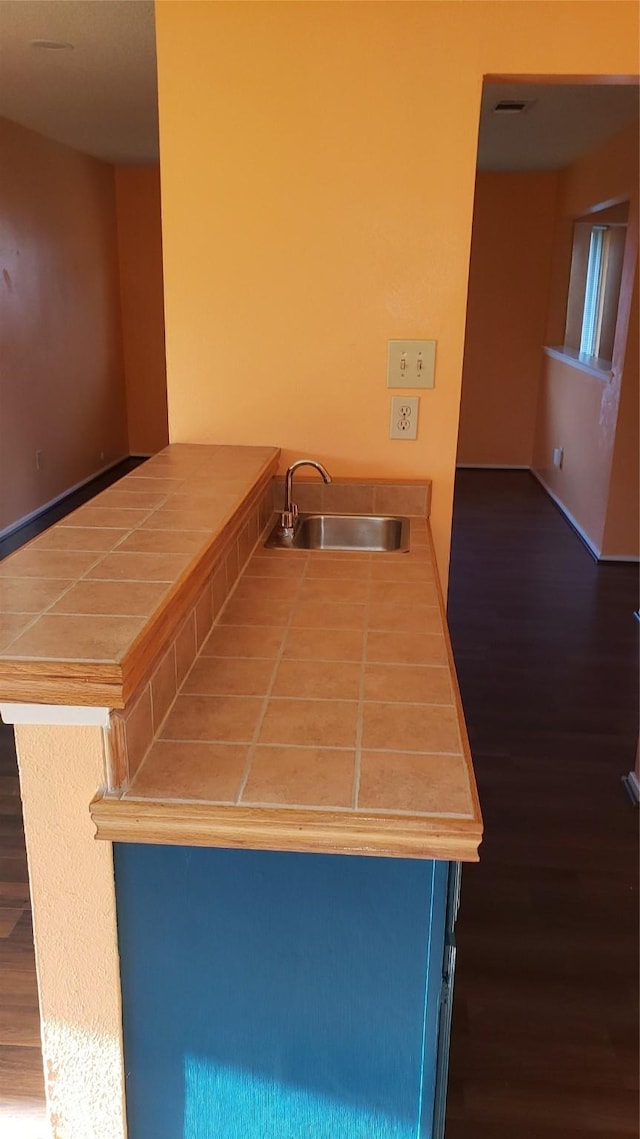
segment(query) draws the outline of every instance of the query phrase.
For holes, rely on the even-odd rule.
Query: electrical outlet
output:
[[[395,396],[391,398],[390,439],[396,439],[416,440],[417,436],[419,397]]]
[[[436,340],[389,340],[388,345],[387,378],[387,388],[434,388],[434,382]]]
[[[553,466],[556,468],[561,469],[563,465],[564,451],[563,447],[555,447],[553,453]]]
[[[36,471],[40,471],[42,468],[42,464],[43,454],[42,450],[39,449],[35,451],[35,467]]]

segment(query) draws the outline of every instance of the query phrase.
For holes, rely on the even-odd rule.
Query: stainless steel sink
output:
[[[410,519],[404,517],[312,514],[301,513],[296,517],[293,534],[283,531],[279,520],[264,545],[270,548],[378,552],[409,552]]]

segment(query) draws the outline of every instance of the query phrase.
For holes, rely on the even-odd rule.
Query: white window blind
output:
[[[607,252],[607,239],[608,228],[604,226],[594,226],[591,232],[588,260],[584,307],[579,352],[587,356],[597,357],[601,332]]]

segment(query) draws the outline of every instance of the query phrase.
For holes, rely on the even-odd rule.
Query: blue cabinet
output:
[[[446,1075],[447,1008],[447,970],[450,966],[457,866],[448,862],[165,846],[119,844],[114,848],[123,1002],[129,1138],[143,1139],[441,1139]]]

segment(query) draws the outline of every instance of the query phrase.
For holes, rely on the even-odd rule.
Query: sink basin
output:
[[[377,552],[409,552],[409,519],[404,517],[312,514],[300,513],[297,519],[292,537],[284,535],[278,522],[264,545],[269,548]]]

